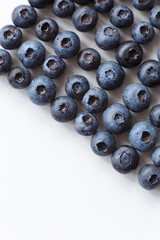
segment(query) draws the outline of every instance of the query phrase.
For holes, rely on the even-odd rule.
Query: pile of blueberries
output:
[[[153,164],[147,164],[141,167],[138,173],[138,180],[142,187],[149,190],[154,188],[160,184],[160,146],[155,148],[157,141],[157,131],[155,127],[160,128],[160,105],[155,105],[150,112],[150,122],[146,121],[137,122],[131,127],[132,116],[131,111],[136,113],[141,112],[148,108],[151,103],[151,93],[147,87],[153,87],[160,84],[160,62],[155,60],[147,60],[140,65],[138,71],[138,77],[141,83],[133,83],[127,86],[123,92],[123,100],[124,104],[117,103],[107,107],[108,101],[108,96],[106,90],[113,90],[121,86],[125,77],[125,72],[123,68],[129,68],[137,66],[141,63],[143,56],[143,49],[141,45],[148,43],[154,38],[155,34],[154,28],[160,29],[160,5],[155,5],[155,0],[132,0],[132,5],[140,11],[149,10],[149,22],[144,21],[138,22],[132,27],[131,33],[133,40],[120,42],[120,34],[118,28],[126,28],[132,26],[134,19],[134,15],[132,10],[125,5],[120,4],[115,6],[114,0],[28,0],[30,5],[21,5],[15,8],[12,13],[12,20],[15,25],[7,25],[0,29],[0,43],[3,49],[0,49],[0,75],[8,73],[8,79],[9,83],[13,88],[22,89],[28,87],[28,95],[31,101],[38,105],[43,105],[51,103],[51,114],[56,121],[61,122],[67,122],[74,119],[74,127],[77,132],[82,135],[87,136],[93,135],[91,139],[91,147],[94,153],[100,156],[105,156],[112,154],[111,162],[113,166],[118,172],[126,174],[138,167],[139,161],[139,155],[137,151],[144,152],[153,150],[152,155]],[[52,4],[53,13],[58,17],[63,18],[71,16],[74,27],[79,31],[86,32],[92,29],[96,26],[98,18],[98,13],[109,12],[110,21],[112,24],[103,25],[98,28],[95,34],[95,42],[100,49],[107,50],[116,49],[115,54],[117,62],[113,61],[108,61],[102,64],[99,52],[92,48],[87,48],[80,51],[80,40],[77,34],[71,31],[63,31],[59,33],[59,27],[56,21],[50,18],[45,18],[37,22],[37,13],[35,8],[45,8],[50,4]],[[66,66],[64,59],[72,58],[77,55],[78,64],[82,69],[88,71],[96,69],[96,76],[99,87],[90,88],[88,80],[83,75],[75,75],[68,77],[65,83],[66,96],[60,96],[56,98],[56,85],[53,79],[56,79],[64,73]],[[22,43],[22,32],[19,28],[28,28],[34,25],[35,24],[35,35],[41,40],[46,42],[53,41],[53,45],[56,55],[51,55],[45,59],[45,48],[41,42],[36,40],[29,40]],[[122,145],[116,149],[116,141],[113,134],[119,134],[125,132],[129,130],[129,141],[131,145]],[[11,50],[18,48],[17,56],[22,65],[12,67],[12,58],[9,52],[4,49]],[[42,65],[42,70],[45,76],[40,76],[32,79],[29,68],[34,68]],[[98,127],[98,121],[94,114],[102,113],[102,119],[103,125],[106,130],[97,131]],[[81,102],[86,111],[78,114],[78,106],[76,101]],[[160,61],[160,48],[158,51],[158,58]]]

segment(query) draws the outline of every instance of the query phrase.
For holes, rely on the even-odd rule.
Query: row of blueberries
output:
[[[151,123],[145,121],[134,124],[129,133],[129,141],[132,146],[121,146],[116,149],[116,141],[113,134],[119,134],[128,131],[131,126],[132,117],[130,111],[136,112],[140,112],[148,108],[151,102],[151,95],[149,90],[146,86],[151,87],[160,84],[160,62],[155,60],[150,60],[146,61],[139,67],[138,76],[142,84],[138,83],[134,83],[127,86],[123,92],[123,97],[124,105],[117,103],[107,107],[108,101],[108,96],[105,90],[112,90],[121,86],[125,76],[125,72],[122,67],[129,68],[137,65],[141,63],[143,55],[143,48],[138,44],[144,44],[152,40],[155,34],[154,27],[160,28],[160,6],[154,6],[155,1],[143,1],[137,0],[132,2],[135,7],[140,10],[151,10],[149,16],[151,24],[146,22],[140,22],[134,25],[132,29],[132,36],[135,41],[127,41],[120,43],[120,37],[119,30],[111,25],[103,25],[96,31],[95,38],[97,45],[101,48],[105,50],[116,48],[116,56],[117,62],[111,61],[100,64],[101,60],[100,54],[94,49],[90,48],[85,49],[79,52],[80,48],[80,39],[76,33],[69,31],[65,31],[58,33],[58,24],[52,19],[46,18],[37,23],[36,28],[36,34],[41,40],[45,41],[54,40],[54,49],[57,55],[50,56],[45,60],[45,48],[39,41],[33,40],[26,41],[21,46],[22,40],[22,31],[17,27],[24,28],[31,27],[37,21],[37,14],[34,8],[42,8],[51,3],[53,4],[53,12],[60,17],[72,16],[73,23],[76,29],[80,31],[88,31],[96,25],[98,19],[98,15],[95,10],[101,12],[110,11],[110,22],[117,27],[128,27],[132,25],[134,17],[133,12],[126,5],[118,5],[114,7],[114,0],[102,1],[98,0],[92,1],[80,0],[82,1],[60,0],[28,0],[31,6],[26,5],[22,5],[15,8],[12,14],[13,25],[4,26],[0,31],[0,43],[3,48],[8,49],[15,49],[19,47],[18,52],[18,57],[23,65],[16,66],[12,68],[12,59],[10,54],[5,50],[0,49],[0,74],[4,74],[8,72],[8,79],[11,86],[18,89],[28,87],[28,93],[29,97],[33,103],[40,105],[51,103],[51,113],[54,119],[60,122],[67,122],[74,119],[74,126],[76,131],[82,135],[86,136],[93,135],[91,139],[91,148],[97,155],[104,156],[112,154],[112,165],[119,172],[124,173],[128,173],[136,168],[139,163],[139,156],[137,150],[143,152],[150,151],[155,147],[157,140],[157,132],[154,126],[160,127],[160,105],[154,106],[150,112],[150,119]],[[83,76],[79,75],[75,75],[68,78],[65,84],[65,89],[68,96],[62,96],[55,99],[56,93],[56,86],[53,79],[58,78],[64,71],[66,66],[63,59],[67,59],[77,55],[77,61],[81,68],[88,70],[97,69],[97,81],[100,87],[90,88],[88,80]],[[138,174],[138,178],[141,185],[146,189],[152,189],[160,184],[160,174],[158,168],[160,165],[160,147],[157,147],[153,152],[152,156],[153,164],[148,164],[142,167]],[[42,65],[43,72],[45,76],[39,76],[31,81],[31,74],[28,68],[32,68]],[[98,120],[92,113],[99,113],[102,112],[102,121],[106,130],[97,131],[98,127]],[[82,101],[83,106],[87,112],[83,112],[77,115],[78,106],[75,100]],[[79,7],[76,11],[74,2],[83,5],[93,1],[94,10],[87,6]],[[160,61],[160,50],[158,50],[158,57]]]

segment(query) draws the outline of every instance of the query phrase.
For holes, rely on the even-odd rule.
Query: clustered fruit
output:
[[[140,11],[149,11],[149,22],[143,21],[135,23],[131,30],[132,40],[125,41],[121,42],[119,28],[126,28],[132,26],[134,19],[133,11],[125,5],[119,4],[114,6],[114,0],[28,0],[30,5],[21,5],[15,8],[12,13],[12,20],[14,25],[6,25],[0,29],[0,43],[3,49],[0,49],[0,75],[8,73],[8,79],[9,83],[13,88],[20,89],[28,87],[28,95],[31,101],[38,105],[43,105],[51,103],[51,114],[54,119],[59,122],[66,122],[74,120],[74,127],[78,134],[85,136],[89,136],[93,135],[91,139],[91,147],[94,153],[100,156],[107,156],[112,153],[111,163],[116,171],[126,174],[137,168],[139,164],[139,156],[138,151],[145,152],[153,150],[152,155],[153,164],[147,164],[141,167],[138,173],[138,180],[142,187],[149,190],[154,188],[160,184],[160,145],[155,148],[157,141],[157,132],[156,128],[160,128],[160,105],[155,105],[149,112],[150,121],[145,121],[137,122],[132,127],[132,116],[131,112],[138,113],[143,111],[149,107],[151,103],[151,94],[148,87],[153,87],[160,84],[160,62],[156,60],[147,60],[141,64],[143,56],[143,49],[141,45],[148,43],[155,37],[155,28],[160,29],[160,5],[155,6],[155,0],[132,0],[132,5]],[[107,50],[115,49],[115,56],[117,61],[107,61],[101,65],[101,57],[98,51],[92,48],[88,48],[80,50],[80,38],[75,32],[66,30],[59,33],[59,27],[56,21],[50,18],[44,18],[37,22],[37,12],[34,8],[44,8],[48,6],[51,3],[53,12],[57,17],[64,18],[72,15],[72,22],[77,31],[86,32],[92,29],[96,26],[98,19],[98,13],[109,12],[110,24],[100,26],[95,33],[95,42],[100,49]],[[68,77],[65,83],[66,96],[60,96],[56,97],[56,85],[54,81],[65,72],[66,66],[64,59],[68,59],[77,56],[77,64],[84,70],[89,71],[96,69],[96,77],[99,87],[90,87],[89,81],[83,75],[75,75]],[[124,104],[116,103],[107,107],[108,103],[108,95],[106,91],[111,91],[121,86],[125,77],[125,73],[124,68],[130,68],[140,65],[137,74],[141,83],[133,83],[128,85],[124,90],[122,96]],[[30,40],[22,42],[23,33],[19,28],[28,28],[33,26],[35,24],[35,33],[38,38],[44,42],[53,41],[53,47],[56,54],[45,58],[45,48],[41,42],[36,40]],[[119,134],[129,131],[129,139],[130,145],[122,145],[116,148],[116,140],[114,134]],[[12,67],[12,57],[8,51],[6,51],[18,48],[17,55],[22,65]],[[41,66],[44,76],[39,76],[33,79],[29,69]],[[98,121],[95,114],[102,113],[102,121],[105,130],[98,130]],[[78,106],[77,102],[81,102],[85,112],[78,113]],[[160,61],[160,49],[158,49],[157,56]]]

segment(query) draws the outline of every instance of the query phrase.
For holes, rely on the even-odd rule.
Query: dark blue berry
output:
[[[77,100],[82,100],[83,97],[88,90],[89,90],[90,86],[88,81],[84,76],[80,75],[74,75],[70,77],[66,80],[65,85],[65,90],[68,96]]]
[[[119,147],[114,151],[114,152],[112,156],[111,162],[112,160],[112,165],[116,171],[117,171],[121,173],[126,174],[134,170],[138,167],[139,161],[139,155],[136,150],[132,147],[128,145],[123,145]]]
[[[151,123],[155,126],[159,128],[160,128],[160,105],[158,104],[154,106],[150,111],[149,115]]]
[[[137,23],[133,26],[133,27],[131,31],[131,33],[133,40],[139,44],[145,44],[153,40],[153,39],[155,35],[155,31],[153,27],[150,23],[142,21]]]
[[[160,167],[160,146],[158,146],[153,150],[152,155],[152,160],[155,166]]]
[[[53,101],[55,97],[56,93],[56,86],[54,82],[54,81],[49,78],[45,76],[40,76],[32,80],[30,86],[29,84],[28,93],[29,97],[31,101],[35,104],[40,105],[44,105],[49,103]]]
[[[22,44],[18,50],[18,57],[19,59],[25,67],[29,68],[33,68],[38,66],[42,64],[45,58],[45,49],[43,45],[38,41],[34,40],[28,40]]]
[[[143,50],[141,46],[137,43],[134,41],[128,40],[130,41],[125,41],[120,44],[116,50],[116,58],[119,64],[124,67],[127,68],[135,67],[135,66],[139,65],[142,60],[143,56]]]
[[[71,0],[54,0],[54,1],[52,9],[55,15],[58,17],[64,18],[65,17],[71,16],[75,10],[75,3]]]
[[[160,183],[160,174],[158,168],[153,164],[147,164],[140,168],[140,169],[138,173],[138,179],[140,184],[143,188],[147,190],[151,190],[157,187]]]
[[[148,10],[152,9],[155,3],[155,0],[132,0],[132,5],[139,10],[143,11],[144,10]]]
[[[107,131],[102,130],[97,132],[92,136],[91,141],[91,147],[94,153],[100,156],[107,156],[111,154],[112,154],[116,147],[116,141],[113,135]]]
[[[82,100],[83,107],[89,112],[94,113],[98,113],[104,111],[104,110],[107,106],[108,102],[108,96],[106,92],[102,88],[96,87],[94,87],[89,90],[88,91],[84,96]]]
[[[94,28],[98,20],[98,15],[96,11],[91,8],[87,6],[84,6],[79,8],[73,13],[72,17],[72,21],[74,25],[75,28],[80,31],[83,32],[89,31],[90,29]]]
[[[160,47],[157,52],[157,56],[159,61],[160,61]]]
[[[147,87],[140,83],[132,83],[125,88],[123,92],[123,101],[126,107],[130,108],[128,109],[134,112],[141,112],[148,108],[150,106],[151,102],[151,96],[150,92]]]
[[[60,32],[56,37],[54,41],[54,49],[57,55],[62,58],[66,59],[70,58],[74,56],[79,52],[80,48],[80,40],[77,34],[71,31],[62,31],[64,32]]]
[[[86,112],[83,112],[79,114],[75,119],[74,123],[74,127],[76,131],[77,132],[82,135],[85,136],[89,136],[94,134],[97,130],[98,126],[98,122],[95,116],[90,113]]]
[[[13,10],[12,15],[12,20],[14,24],[18,27],[22,28],[26,28],[30,27],[34,25],[37,19],[37,13],[34,8],[29,5],[20,5],[18,6]]]
[[[95,10],[102,13],[103,12],[109,12],[114,5],[114,0],[93,0],[93,6]]]
[[[149,19],[151,23],[155,28],[160,29],[160,6],[156,5],[158,6],[156,6],[153,8],[151,10],[149,14]]]
[[[67,96],[62,96],[57,98],[52,102],[51,107],[51,114],[54,119],[59,122],[68,122],[72,120],[76,117],[77,113],[77,111],[78,107],[76,102],[71,98]]]
[[[37,37],[43,41],[48,42],[46,41],[54,40],[54,39],[58,33],[59,29],[58,25],[56,21],[50,18],[45,18],[41,20],[36,24],[35,32]]]
[[[103,112],[102,119],[104,127],[110,132],[114,134],[119,134],[125,132],[130,128],[131,124],[132,117],[130,112],[129,111],[124,105],[117,103],[115,104],[113,104],[110,106]]]
[[[9,52],[3,49],[0,49],[0,75],[4,75],[5,74],[10,70],[12,63],[12,58]]]
[[[118,30],[118,29],[111,25],[102,25],[101,28],[100,26],[96,32],[95,37],[96,45],[97,43],[98,47],[104,50],[110,50],[115,48],[119,45],[120,41],[120,34]]]
[[[44,8],[48,6],[52,1],[53,3],[53,0],[28,0],[28,1],[32,7],[39,8]]]
[[[26,88],[30,83],[31,81],[31,74],[29,70],[29,69],[22,65],[18,65],[20,66],[16,66],[12,68],[11,69],[8,74],[8,79],[9,83],[13,88],[20,89]]]
[[[14,49],[18,48],[21,45],[22,41],[22,34],[21,30],[17,27],[13,25],[7,25],[3,27],[0,30],[0,43],[3,48],[11,50]]]
[[[99,66],[101,61],[101,57],[99,53],[99,52],[92,48],[87,48],[81,51],[80,52],[77,57],[77,61],[80,67],[85,70],[87,71],[95,69]]]
[[[119,28],[122,28],[129,27],[133,24],[134,16],[132,10],[125,5],[117,5],[111,9],[110,14],[110,20],[113,25]]]
[[[144,152],[150,151],[151,150],[155,147],[157,140],[157,132],[153,125],[150,123],[146,121],[143,121],[135,123],[129,133],[129,139],[130,143],[133,147],[139,151]]]
[[[125,74],[125,73],[122,67],[116,62],[112,61],[108,61],[103,64],[101,64],[98,68],[96,75],[97,75],[97,81],[100,87],[106,90],[112,90],[117,88],[121,86],[124,80]]]

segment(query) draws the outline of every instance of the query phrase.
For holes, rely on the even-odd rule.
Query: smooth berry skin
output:
[[[34,68],[39,66],[44,62],[45,56],[45,49],[44,47],[39,41],[35,40],[28,40],[22,44],[18,50],[18,57],[19,59],[25,67],[30,68]]]
[[[47,7],[53,0],[28,0],[28,1],[32,7],[39,8],[39,9]]]
[[[44,62],[42,66],[42,70],[45,76],[46,76],[52,79],[55,79],[61,76],[64,72],[66,68],[66,64],[65,64],[64,60],[55,55],[50,55],[52,56],[47,57]]]
[[[100,56],[99,52],[92,48],[86,48],[79,52],[78,56],[77,57],[77,61],[79,65],[83,70],[88,71],[95,69],[97,69],[100,64],[101,60],[101,56]]]
[[[11,69],[8,74],[8,81],[10,85],[14,88],[19,89],[23,89],[29,86],[29,85],[31,81],[31,74],[29,70],[29,69],[22,65],[17,65],[19,66],[16,66],[12,68]]]
[[[28,95],[30,99],[34,104],[39,105],[45,105],[52,102],[55,98],[56,94],[56,86],[54,82],[54,81],[49,78],[45,76],[40,76],[32,80],[29,86],[28,91]]]
[[[152,41],[155,35],[155,31],[153,27],[150,23],[143,21],[136,23],[132,28],[131,33],[133,40],[139,44],[144,44],[148,43]]]
[[[160,47],[157,52],[157,56],[159,61],[160,61]]]
[[[111,10],[114,5],[114,0],[104,0],[106,1],[102,0],[93,0],[93,6],[96,11],[101,13],[108,12]]]
[[[160,128],[160,104],[155,105],[152,109],[151,109],[149,114],[150,120],[153,126],[154,125],[156,127]]]
[[[122,96],[123,97],[123,101],[126,107],[133,112],[141,112],[145,110],[150,106],[151,102],[151,96],[150,92],[147,87],[140,83],[133,83],[129,85],[124,89]]]
[[[160,167],[160,146],[158,146],[153,150],[152,155],[152,160],[154,164],[156,167]]]
[[[68,59],[77,55],[80,49],[80,40],[77,34],[71,31],[62,31],[64,32],[60,32],[56,37],[53,45],[55,53],[61,58]]]
[[[117,60],[120,65],[126,68],[129,68],[134,67],[140,64],[142,60],[143,56],[143,50],[141,46],[137,43],[135,41],[129,40],[130,41],[125,41],[121,43],[120,44],[116,50],[116,54],[115,55]]]
[[[82,104],[83,106],[88,112],[93,113],[99,113],[104,111],[108,104],[108,96],[106,92],[101,88],[97,87],[92,87],[94,88],[90,88],[86,94],[84,96],[82,100]]]
[[[75,11],[72,16],[72,21],[74,26],[77,30],[82,32],[86,32],[92,29],[96,26],[98,19],[98,15],[96,11],[91,8],[87,6],[82,6]]]
[[[142,11],[147,10],[149,10],[153,8],[155,3],[155,0],[139,1],[141,0],[132,0],[132,5],[137,9]]]
[[[113,104],[106,109],[103,113],[102,116],[102,120],[103,124],[106,129],[107,130],[113,134],[118,134],[126,132],[130,127],[131,125],[132,118],[131,114],[128,109],[123,105],[119,103],[115,103],[117,104]]]
[[[102,26],[98,28],[95,34],[95,39],[96,43],[100,49],[106,50],[110,50],[115,48],[119,45],[120,41],[120,34],[118,29],[111,25],[102,25]]]
[[[150,22],[153,26],[154,27],[158,29],[160,29],[160,6],[156,5],[158,6],[153,7],[150,12],[149,14],[149,18]]]
[[[125,5],[124,5],[118,4],[120,5],[117,5],[111,9],[110,14],[110,20],[113,25],[119,28],[124,28],[129,27],[133,24],[134,16],[132,10]]]
[[[35,9],[29,5],[21,5],[17,6],[13,11],[12,14],[12,20],[14,24],[18,27],[23,28],[28,28],[34,25],[37,19],[37,13]]]
[[[160,85],[160,62],[155,60],[151,60],[153,59],[149,60],[148,60],[142,63],[139,68],[137,73],[138,77],[142,84],[148,87],[153,87],[159,85]]]
[[[116,147],[116,141],[113,135],[107,131],[103,130],[97,132],[92,136],[91,141],[91,143],[90,144],[93,151],[96,155],[103,156],[107,156],[111,154],[112,154]]]
[[[89,82],[88,81],[84,76],[80,75],[74,75],[70,77],[69,76],[65,83],[65,90],[67,95],[72,98],[78,100],[82,100],[83,97],[90,88]]]
[[[67,17],[72,15],[75,10],[75,3],[71,0],[54,0],[54,2],[52,8],[53,13],[58,17],[63,18]]]
[[[4,75],[5,74],[11,69],[12,63],[12,58],[9,52],[3,49],[0,49],[0,75]]]
[[[54,40],[58,33],[59,29],[59,27],[56,21],[50,18],[45,18],[41,20],[36,24],[35,31],[35,33],[38,38],[43,41],[46,42],[53,40]]]
[[[6,25],[0,29],[0,45],[4,48],[10,50],[12,50],[17,48],[21,45],[22,41],[22,34],[21,30],[17,27],[13,25]]]
[[[158,168],[153,164],[147,164],[143,166],[142,166],[139,171],[138,174],[138,180],[140,184],[143,188],[147,190],[151,190],[157,187],[160,183],[160,174]]]
[[[80,5],[84,5],[89,3],[93,0],[74,0],[74,2]]]
[[[122,145],[116,149],[112,155],[111,161],[112,163],[113,168],[120,173],[125,174],[127,174],[134,170],[138,167],[139,163],[139,155],[137,151],[132,147],[128,145]]]
[[[99,66],[96,73],[98,85],[102,88],[106,90],[113,90],[121,86],[123,82],[125,77],[125,73],[122,67],[116,62],[112,61],[109,61],[104,63]]]
[[[129,140],[131,145],[136,149],[141,152],[146,152],[151,150],[155,147],[157,140],[157,132],[153,125],[150,123],[146,121],[142,121],[134,124],[129,133]]]
[[[75,118],[77,114],[77,110],[78,108],[77,104],[74,99],[71,98],[67,96],[61,96],[59,97],[58,97],[52,102],[51,107],[51,114],[54,119],[59,122],[67,122],[71,121]]]
[[[94,134],[97,130],[98,126],[98,122],[96,117],[90,113],[86,112],[81,112],[83,113],[78,114],[76,118],[75,119],[74,124],[74,128],[78,134],[79,133],[81,135],[86,136],[90,136]]]

